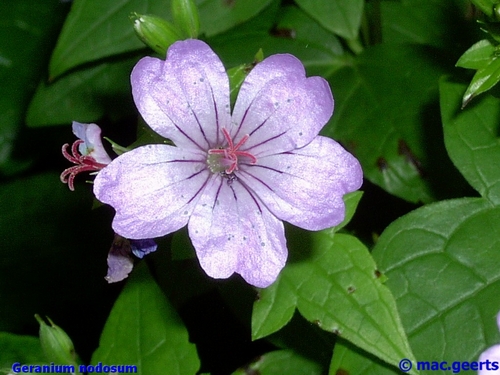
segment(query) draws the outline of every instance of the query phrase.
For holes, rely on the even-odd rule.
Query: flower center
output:
[[[247,151],[239,151],[240,147],[249,139],[249,135],[245,135],[235,146],[227,130],[223,127],[222,132],[228,144],[226,148],[209,149],[208,153],[207,162],[210,169],[213,173],[224,172],[228,175],[232,174],[236,170],[238,170],[238,162],[240,157],[246,157],[250,159],[251,164],[255,164],[257,161],[256,157]]]

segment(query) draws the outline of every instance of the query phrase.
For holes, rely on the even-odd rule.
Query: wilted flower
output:
[[[109,283],[119,282],[128,277],[129,273],[133,270],[134,261],[132,254],[139,258],[143,258],[143,256],[151,252],[156,251],[157,245],[152,239],[134,240],[129,240],[117,234],[115,234],[113,242],[107,257],[108,271],[105,280]]]
[[[478,372],[478,375],[484,375],[488,374],[492,375],[497,374],[495,375],[500,375],[500,343],[489,348],[482,353],[479,358],[479,362],[481,366]],[[497,318],[497,325],[500,331],[500,313],[498,313]]]
[[[134,100],[145,121],[159,134],[173,141],[176,146],[161,144],[143,146],[121,155],[99,173],[94,184],[95,195],[101,201],[114,207],[117,212],[112,225],[116,233],[128,238],[141,239],[162,236],[188,225],[189,234],[201,265],[208,275],[215,278],[226,278],[235,272],[255,286],[266,287],[274,281],[286,262],[287,252],[283,220],[308,230],[319,230],[339,224],[344,218],[345,210],[342,195],[360,188],[362,181],[362,170],[357,160],[334,141],[318,134],[333,113],[333,98],[327,82],[321,77],[306,78],[304,68],[299,60],[288,54],[270,56],[254,67],[242,85],[232,115],[230,110],[228,77],[220,60],[205,43],[196,39],[173,43],[168,52],[166,61],[148,57],[139,61],[132,72],[131,79]]]
[[[111,159],[105,150],[102,143],[101,136],[101,130],[99,126],[95,124],[85,124],[74,121],[72,127],[73,132],[79,139],[73,143],[70,155],[67,150],[69,144],[62,145],[62,153],[65,158],[76,165],[72,167],[65,169],[60,176],[61,181],[68,184],[69,190],[74,191],[74,180],[77,174],[84,172],[95,172],[100,170],[110,163]]]

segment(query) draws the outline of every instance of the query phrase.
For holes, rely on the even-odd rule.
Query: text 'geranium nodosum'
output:
[[[143,118],[154,131],[174,142],[175,146],[160,144],[142,146],[120,156],[98,173],[94,186],[95,195],[101,201],[115,207],[116,213],[112,227],[121,236],[132,239],[154,238],[171,233],[186,225],[201,266],[210,277],[225,278],[236,272],[252,285],[264,288],[274,282],[286,262],[287,251],[283,220],[307,230],[319,230],[338,225],[346,215],[342,195],[360,188],[362,181],[362,170],[357,160],[332,139],[317,135],[333,114],[333,98],[328,83],[321,77],[306,78],[304,67],[298,59],[288,54],[270,56],[255,66],[243,82],[231,116],[229,81],[223,64],[207,44],[198,40],[186,40],[174,44],[169,48],[166,61],[149,57],[142,58],[134,68],[131,77],[134,101]]]

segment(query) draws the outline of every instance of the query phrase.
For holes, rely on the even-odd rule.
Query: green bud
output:
[[[192,38],[197,38],[199,33],[199,18],[198,11],[195,4],[193,0],[172,0],[172,11],[174,20],[177,25],[187,37]]]
[[[66,333],[59,327],[52,322],[50,318],[46,317],[50,325],[49,325],[36,313],[35,316],[40,325],[39,335],[42,348],[46,356],[48,361],[60,364],[76,365],[77,361],[77,356],[72,341]]]
[[[134,29],[139,38],[148,46],[161,55],[166,55],[167,48],[176,41],[182,39],[181,35],[171,23],[161,18],[150,15],[140,15],[134,12],[130,15],[130,19],[134,22]]]

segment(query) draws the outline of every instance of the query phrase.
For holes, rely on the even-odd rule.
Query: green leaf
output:
[[[342,234],[334,234],[331,230],[312,233],[300,231],[288,233],[289,245],[291,258],[276,282],[269,287],[260,291],[259,299],[255,302],[252,320],[252,337],[256,339],[266,336],[280,329],[290,320],[295,308],[308,320],[324,330],[338,335],[391,364],[396,364],[403,357],[413,358],[398,316],[393,297],[387,288],[381,282],[380,275],[372,258],[366,247],[353,236]],[[303,252],[310,248],[309,254]]]
[[[253,20],[227,33],[212,38],[208,41],[212,47],[219,55],[226,66],[230,67],[248,63],[254,60],[255,52],[262,49],[266,57],[276,53],[291,53],[301,60],[307,71],[308,75],[329,75],[339,67],[344,66],[349,62],[343,55],[343,49],[337,37],[327,31],[297,7],[286,7],[280,9],[279,21],[270,34],[268,29],[272,27],[273,21],[277,16],[270,9],[269,24],[265,18],[262,25]],[[244,39],[245,43],[240,42]]]
[[[323,373],[320,365],[289,350],[280,350],[267,353],[259,357],[258,359],[247,366],[234,372],[233,375],[245,375],[252,373],[263,375],[280,375],[284,374],[305,375],[320,375]]]
[[[272,0],[258,0],[248,1],[226,0],[197,0],[199,12],[200,24],[200,33],[205,34],[209,37],[221,33],[254,17],[272,2]]]
[[[395,367],[387,365],[375,357],[364,352],[340,337],[335,346],[334,353],[329,370],[329,375],[336,375],[346,373],[350,375],[363,375],[367,374],[374,375],[401,375],[401,371],[397,371]]]
[[[237,97],[241,85],[252,68],[252,63],[248,64],[244,64],[228,69],[227,72],[229,78],[230,86],[230,92],[231,106],[233,107]]]
[[[382,29],[382,40],[386,43],[404,43],[423,44],[449,50],[457,48],[460,44],[460,39],[469,42],[467,30],[472,28],[470,24],[464,17],[470,5],[468,1],[458,0],[404,0],[400,1],[381,1],[380,5]]]
[[[487,39],[483,39],[472,46],[463,54],[457,62],[455,66],[459,67],[471,69],[481,69],[490,63],[492,59],[495,52],[495,46]]]
[[[352,39],[357,38],[363,12],[364,0],[332,0],[328,1],[318,0],[296,0],[297,4],[322,25],[322,26],[338,35],[347,39]]]
[[[135,269],[115,304],[105,325],[98,348],[92,356],[92,363],[116,363],[137,365],[138,373],[145,375],[168,374],[195,374],[200,365],[197,355],[195,346],[188,341],[188,333],[179,317],[151,276],[145,263],[141,262]]]
[[[326,125],[322,132],[326,135],[342,141],[355,155],[360,160],[366,178],[390,193],[412,202],[429,202],[453,187],[449,182],[452,178],[453,170],[442,149],[440,125],[437,108],[438,94],[438,80],[444,69],[438,64],[440,60],[436,50],[420,46],[401,45],[396,48],[391,45],[380,45],[366,50],[358,56],[354,64],[336,71],[329,79],[336,102],[335,112],[330,123]],[[436,187],[436,181],[442,180],[442,186]],[[429,176],[435,177],[432,187]]]
[[[286,6],[281,9],[279,14],[280,18],[278,22],[276,30],[279,34],[281,30],[290,32],[290,37],[302,43],[307,48],[312,45],[330,51],[336,55],[342,55],[344,51],[342,45],[337,37],[331,32],[324,28],[312,18],[299,8],[294,6]]]
[[[471,2],[489,17],[493,16],[493,9],[496,4],[496,0],[471,0]]]
[[[496,316],[500,308],[498,293],[500,285],[500,246],[498,240],[500,233],[500,207],[495,207],[484,198],[465,198],[435,203],[418,209],[392,223],[381,235],[372,253],[380,269],[388,278],[386,285],[394,295],[400,315],[412,349],[418,361],[464,361],[477,361],[479,354],[488,347],[500,341],[500,335],[496,326]],[[351,374],[389,374],[400,373],[382,367],[369,358],[363,362],[360,355],[355,361],[352,356],[346,357],[345,351],[339,351],[342,360],[336,363],[341,368]],[[433,374],[448,374],[450,371],[432,371]]]
[[[168,17],[170,3],[165,1],[119,0],[75,0],[67,18],[52,56],[49,67],[49,75],[52,80],[70,69],[82,64],[118,54],[132,51],[143,48],[143,44],[135,35],[133,26],[129,19],[129,15],[133,12],[141,14],[152,14],[162,17]]]
[[[115,119],[119,119],[135,112],[130,93],[130,73],[138,57],[113,62],[108,62],[69,74],[51,84],[41,82],[28,110],[27,119],[28,126],[39,127],[62,124],[70,124],[74,119],[83,122],[90,122],[95,121],[106,114]]]
[[[11,158],[14,143],[24,120],[24,113],[35,88],[34,82],[38,82],[39,77],[43,74],[43,69],[48,59],[48,52],[52,47],[53,34],[63,21],[64,9],[58,0],[43,0],[37,1],[27,0],[11,1],[0,1],[0,146],[0,173],[11,174],[27,166],[23,163],[14,162]]]
[[[0,371],[3,369],[10,369],[13,363],[18,362],[25,364],[29,363],[34,364],[39,364],[44,363],[47,361],[42,349],[38,338],[31,336],[25,336],[4,332],[0,332],[0,346],[2,349],[0,352]]]
[[[484,96],[473,106],[468,106],[465,110],[460,110],[461,98],[465,85],[442,79],[440,86],[442,122],[443,121],[446,148],[454,164],[465,177],[470,184],[485,198],[496,204],[500,204],[500,170],[498,166],[500,162],[500,147],[498,135],[500,112],[500,99],[490,96]]]
[[[500,81],[500,58],[494,56],[490,61],[484,68],[480,69],[476,72],[463,96],[462,101],[462,108],[466,106],[474,97],[489,90],[494,86]]]
[[[351,220],[355,213],[360,200],[361,200],[363,193],[362,191],[355,191],[344,195],[343,199],[346,206],[345,217],[343,221],[338,225],[334,227],[334,231],[338,231],[347,225]]]

